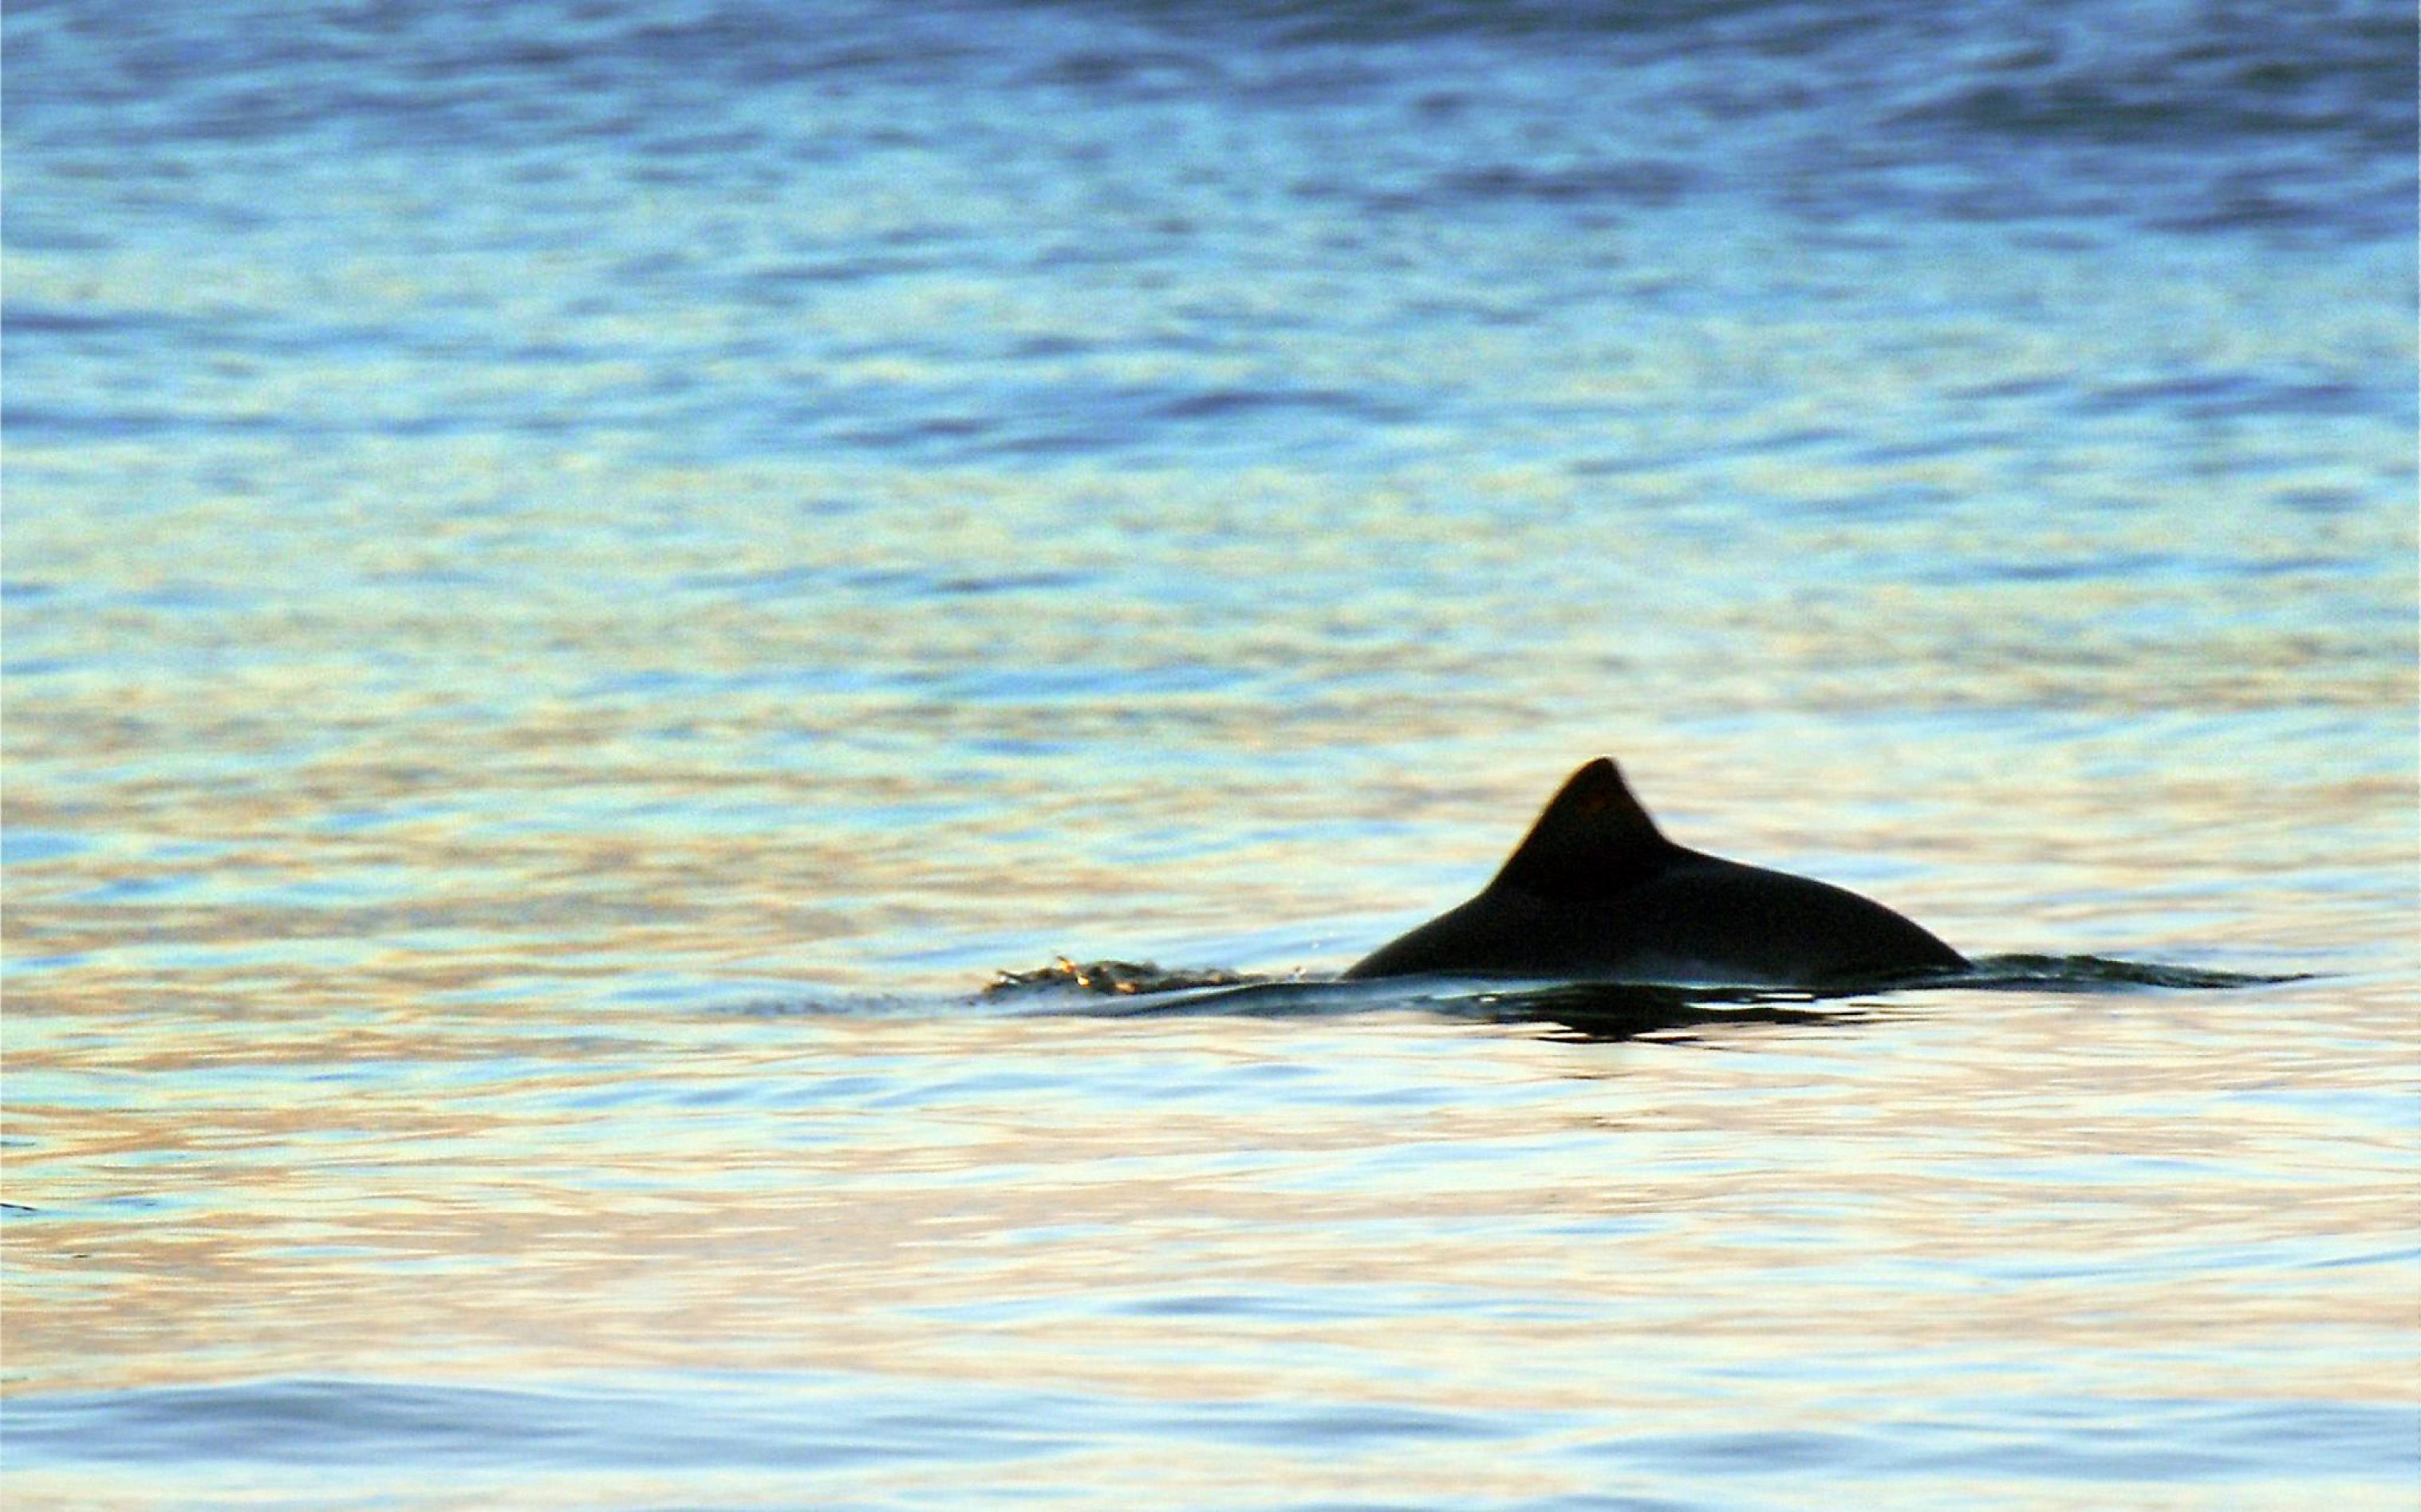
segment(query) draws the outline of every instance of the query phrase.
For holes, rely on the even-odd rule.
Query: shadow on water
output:
[[[1058,960],[1043,968],[1001,973],[983,991],[986,998],[1032,998],[1040,1011],[1118,1018],[1211,1015],[1272,1018],[1325,1016],[1408,1008],[1476,1022],[1559,1025],[1576,1039],[1618,1040],[1729,1024],[1851,1025],[1892,1015],[1876,995],[1925,990],[2117,992],[2150,990],[2210,990],[2278,984],[2301,977],[2254,975],[2085,956],[2012,955],[1981,959],[1963,972],[1897,976],[1805,989],[1611,982],[1527,982],[1435,977],[1398,977],[1351,981],[1308,977],[1276,978],[1220,970],[1168,970],[1150,963]]]

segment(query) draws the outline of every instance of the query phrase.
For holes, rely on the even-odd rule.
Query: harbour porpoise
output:
[[[1674,844],[1661,833],[1610,760],[1601,756],[1581,767],[1554,796],[1492,882],[1475,897],[1388,943],[1346,971],[1346,978],[1443,974],[1739,986],[1816,987],[1964,969],[1968,961],[1929,931],[1876,902],[1827,883],[1728,861]]]

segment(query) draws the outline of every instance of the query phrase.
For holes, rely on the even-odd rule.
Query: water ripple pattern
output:
[[[2421,1462],[2421,1247],[2415,1247],[2415,23],[2408,7],[2171,0],[1056,3],[22,3],[5,10],[0,866],[0,1494],[14,1505],[1736,1506],[2409,1506]],[[1875,896],[1980,961],[1977,975],[1832,999],[1332,981],[1337,970],[1484,882],[1562,774],[1604,752],[1677,840]]]

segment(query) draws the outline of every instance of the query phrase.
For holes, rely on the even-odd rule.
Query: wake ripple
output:
[[[1219,969],[1164,968],[1151,962],[1055,960],[1046,967],[999,973],[982,995],[1033,999],[1041,1010],[1105,1017],[1192,1016],[1309,1017],[1411,1009],[1476,1022],[1559,1024],[1582,1039],[1620,1039],[1728,1024],[1839,1025],[1869,1021],[1905,1011],[1877,998],[1923,990],[2062,991],[2214,990],[2242,989],[2304,979],[2085,956],[2011,955],[1981,959],[1965,971],[1836,985],[1820,990],[1611,982],[1507,982],[1436,976],[1347,980],[1302,975],[1282,978]]]
[[[1677,991],[1697,996],[1777,993],[1799,1000],[1863,995],[1878,991],[1947,988],[2005,990],[2113,990],[2139,988],[2195,990],[2241,989],[2307,979],[2303,974],[2263,975],[2100,957],[2016,954],[1978,959],[1966,971],[1874,978],[1802,990],[1656,983],[1556,983],[1544,989],[1618,987]],[[985,996],[1070,991],[1114,997],[1137,997],[1244,988],[1375,989],[1390,1000],[1405,996],[1404,983],[1459,979],[1397,977],[1352,983],[1299,974],[1284,977],[1215,968],[1164,968],[1155,963],[1106,959],[1083,963],[1062,957],[1039,969],[1001,971],[982,990]]]

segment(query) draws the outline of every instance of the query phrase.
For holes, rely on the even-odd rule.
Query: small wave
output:
[[[1507,983],[1441,977],[1405,977],[1353,981],[1323,977],[1278,978],[1223,971],[1166,970],[1151,964],[1110,961],[1083,964],[1062,959],[1044,969],[1002,973],[986,993],[1043,994],[1043,1010],[1111,1018],[1177,1017],[1324,1018],[1384,1011],[1415,1011],[1470,1022],[1556,1025],[1576,1038],[1608,1041],[1724,1024],[1819,1024],[1871,1019],[1879,1012],[1873,1005],[1821,1006],[1813,993],[1786,990],[1696,988],[1616,983]]]
[[[2015,954],[1980,959],[1967,972],[1940,984],[1968,989],[2027,990],[2121,990],[2135,988],[2195,990],[2245,989],[2310,979],[2308,974],[2265,974],[2234,973],[2171,964],[2131,961],[2085,955],[2063,956]]]
[[[2147,988],[2221,990],[2306,980],[2305,974],[2255,974],[2089,956],[2015,954],[1982,958],[1962,972],[1880,977],[1805,990],[1619,982],[1498,984],[1532,991],[1621,990],[1759,1000],[1782,996],[1809,1000],[1926,989],[2052,990]],[[1299,973],[1285,977],[1214,968],[1164,968],[1155,963],[1104,959],[1086,963],[1059,956],[1049,965],[1029,970],[1003,970],[982,990],[985,996],[1069,990],[1117,997],[1152,996],[1242,988],[1375,989],[1390,998],[1401,998],[1406,982],[1432,982],[1453,978],[1382,978],[1352,983]]]
[[[1652,160],[1628,160],[1554,169],[1502,163],[1445,174],[1433,184],[1429,203],[1451,209],[1458,202],[1538,202],[1551,204],[1591,202],[1655,209],[1666,208],[1681,200],[1695,178],[1691,169],[1679,163]]]
[[[1214,969],[1164,969],[1153,963],[1109,960],[1081,963],[1061,956],[1046,966],[1025,971],[1003,970],[982,990],[985,996],[1066,990],[1120,996],[1161,993],[1201,988],[1226,988],[1278,982],[1281,978]]]
[[[1984,958],[1961,972],[1836,984],[1819,990],[1609,982],[1517,982],[1433,976],[1348,980],[1301,974],[1282,977],[1214,968],[1165,968],[1152,962],[1056,959],[1046,967],[999,972],[981,995],[1034,998],[1045,1011],[1123,1018],[1164,1016],[1319,1017],[1408,1009],[1484,1023],[1557,1023],[1580,1038],[1604,1041],[1727,1024],[1834,1025],[1871,1021],[1895,1011],[1877,999],[1938,990],[2020,991],[2204,990],[2242,989],[2306,979],[2300,975],[2262,975],[2096,957],[2020,954]]]

